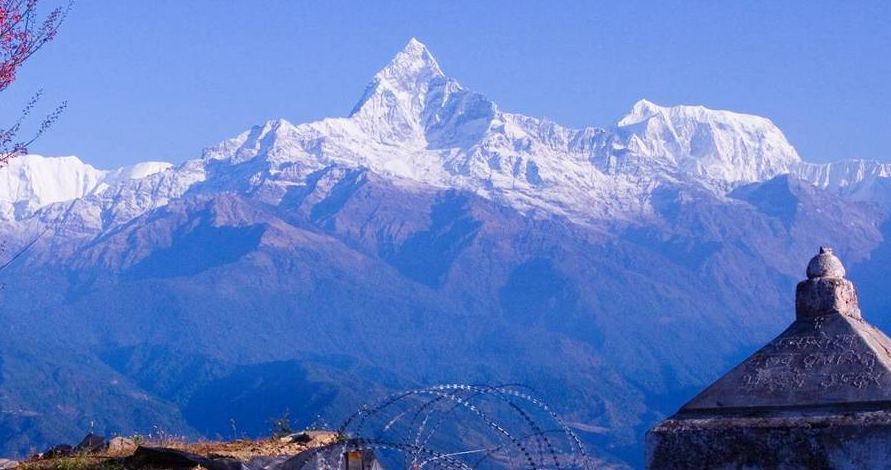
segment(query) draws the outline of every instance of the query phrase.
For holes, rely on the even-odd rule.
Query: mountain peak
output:
[[[745,182],[766,180],[778,174],[787,173],[800,162],[800,157],[781,131],[768,119],[759,116],[712,109],[701,106],[680,105],[668,107],[660,106],[646,100],[638,100],[627,115],[620,119],[616,125],[617,132],[629,141],[629,145],[639,154],[660,160],[693,175],[705,176],[726,182]]]
[[[429,86],[430,81],[445,77],[437,61],[424,44],[412,37],[403,49],[399,51],[387,65],[375,74],[363,99],[356,108],[358,109],[369,97],[375,91],[388,90],[397,94],[416,96],[424,94]]]
[[[51,158],[32,154],[13,159],[0,175],[0,203],[25,203],[31,210],[58,202],[67,201],[83,197],[95,189],[106,175],[106,171],[97,169],[73,156],[57,157]]]
[[[415,38],[411,38],[401,51],[396,54],[389,64],[376,74],[375,78],[379,78],[389,79],[398,82],[402,82],[406,80],[416,81],[418,79],[428,79],[436,77],[443,77],[443,73],[437,61],[426,46]]]
[[[402,50],[382,69],[376,73],[361,99],[354,108],[350,115],[354,117],[360,117],[363,122],[380,130],[394,127],[403,128],[398,134],[405,134],[405,130],[414,127],[425,104],[428,91],[435,82],[444,80],[445,77],[438,63],[426,46],[415,38],[411,38]]]
[[[431,55],[426,45],[413,36],[405,45],[401,52],[406,53],[422,55]]]
[[[634,103],[630,112],[622,118],[621,118],[617,124],[619,127],[639,122],[645,120],[664,108],[646,99],[641,99]]]

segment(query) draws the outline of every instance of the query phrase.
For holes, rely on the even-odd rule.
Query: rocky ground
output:
[[[201,468],[211,470],[283,470],[289,468],[288,460],[306,450],[325,445],[336,441],[338,437],[335,433],[326,431],[306,431],[285,436],[255,440],[249,439],[229,441],[207,441],[189,442],[173,438],[149,439],[138,437],[116,437],[109,439],[92,434],[88,435],[76,446],[62,444],[22,461],[0,458],[0,470],[12,469],[23,470],[90,470],[139,469],[188,469]]]

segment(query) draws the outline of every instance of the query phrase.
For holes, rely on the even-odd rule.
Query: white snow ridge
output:
[[[793,174],[841,195],[865,199],[884,197],[891,193],[871,190],[891,174],[887,164],[857,161],[826,165],[805,164],[780,130],[769,119],[696,106],[662,107],[642,99],[611,128],[570,129],[549,121],[500,110],[495,103],[446,76],[426,46],[413,38],[373,79],[349,116],[296,125],[283,120],[269,121],[206,150],[201,158],[178,165],[150,162],[112,171],[97,170],[74,157],[48,158],[29,156],[18,159],[0,173],[0,203],[7,220],[25,220],[51,204],[82,198],[77,210],[98,230],[105,230],[186,194],[195,183],[202,182],[201,191],[241,191],[272,199],[290,186],[303,184],[311,173],[329,167],[363,168],[402,185],[425,185],[466,190],[534,214],[560,214],[582,222],[647,218],[652,212],[648,197],[662,184],[692,185],[722,197],[740,184],[764,181],[782,174]]]
[[[35,209],[49,204],[83,197],[91,192],[103,179],[108,172],[97,169],[73,156],[49,158],[37,155],[26,155],[11,160],[8,166],[0,171],[0,203],[17,203],[30,209]]]

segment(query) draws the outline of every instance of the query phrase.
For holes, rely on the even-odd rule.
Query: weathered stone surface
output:
[[[780,335],[707,388],[680,409],[676,415],[654,427],[647,435],[647,466],[654,469],[687,468],[888,468],[891,461],[891,339],[861,318],[855,287],[844,276],[844,267],[828,248],[822,250],[807,266],[808,279],[799,283],[796,292],[796,320]]]
[[[730,417],[724,416],[673,418],[660,423],[647,435],[648,469],[691,469],[736,468],[757,469],[888,469],[891,461],[891,414],[887,411],[840,413],[830,412],[803,416],[798,414]]]
[[[881,332],[864,321],[841,315],[829,315],[810,319],[799,319],[776,338],[695,397],[682,408],[681,412],[694,412],[732,410],[736,408],[751,408],[803,406],[891,401],[891,340]]]
[[[806,272],[808,279],[812,279],[825,277],[834,278],[844,278],[847,273],[841,261],[833,253],[831,248],[825,247],[821,247],[818,255],[811,259],[807,267]]]
[[[845,270],[840,260],[833,254],[831,249],[822,247],[819,254],[810,261],[807,270],[808,279],[799,283],[796,290],[796,319],[815,318],[833,314],[846,315],[857,319],[861,318],[856,290],[851,282],[844,278]]]
[[[861,318],[856,292],[852,283],[846,279],[832,278],[819,278],[803,281],[798,284],[796,291],[796,317],[801,318],[814,318],[834,314],[846,315],[855,318]]]

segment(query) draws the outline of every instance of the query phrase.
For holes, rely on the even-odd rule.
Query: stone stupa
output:
[[[796,290],[796,319],[785,331],[688,402],[672,417],[656,425],[647,435],[647,466],[652,469],[711,468],[891,468],[891,339],[862,318],[854,285],[845,278],[845,268],[830,248],[822,248],[807,266],[807,279],[799,283]]]

